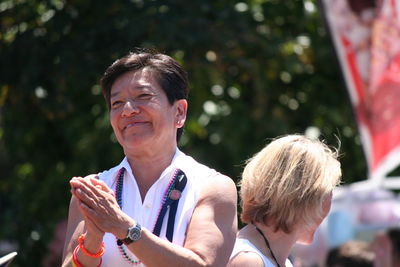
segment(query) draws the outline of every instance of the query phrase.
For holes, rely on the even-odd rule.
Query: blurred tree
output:
[[[136,47],[153,47],[174,57],[188,70],[191,83],[189,115],[181,145],[182,150],[237,180],[245,160],[264,146],[268,138],[295,132],[319,135],[331,145],[337,145],[337,136],[341,141],[342,163],[345,182],[365,179],[366,165],[352,112],[331,43],[314,0],[301,1],[255,0],[238,1],[206,0],[131,0],[99,1],[79,0],[3,0],[0,4],[0,167],[1,171],[0,190],[0,241],[10,241],[20,253],[14,266],[40,266],[57,223],[66,217],[70,197],[68,180],[73,176],[80,176],[110,168],[124,157],[109,126],[107,109],[102,99],[99,80],[106,67],[118,58]]]

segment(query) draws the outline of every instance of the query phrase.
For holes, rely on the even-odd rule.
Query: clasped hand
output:
[[[98,180],[96,175],[91,175],[85,178],[79,177],[75,177],[70,180],[71,189],[71,193],[76,197],[80,211],[85,220],[86,229],[89,234],[97,236],[98,238],[102,238],[105,232],[113,233],[117,238],[124,238],[126,235],[126,229],[133,224],[132,219],[124,213],[121,210],[115,198],[114,193],[103,181]]]

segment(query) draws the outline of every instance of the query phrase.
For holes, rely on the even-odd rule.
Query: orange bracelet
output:
[[[81,247],[77,246],[74,250],[73,253],[72,266],[75,267],[83,267],[81,263],[78,261],[77,256],[78,249]],[[100,267],[102,263],[102,257],[98,266],[99,267]]]
[[[73,267],[83,267],[79,261],[78,262],[77,256],[77,252],[79,248],[79,246],[76,246],[76,247],[73,252],[73,257],[72,261]]]
[[[103,241],[99,251],[97,253],[93,254],[86,250],[85,246],[84,248],[84,243],[85,235],[83,234],[81,234],[78,239],[79,243],[79,247],[82,252],[88,256],[94,258],[98,258],[103,256],[105,251],[104,247],[104,243]]]

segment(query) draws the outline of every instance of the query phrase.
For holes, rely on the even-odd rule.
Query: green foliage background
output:
[[[153,47],[174,57],[187,69],[191,83],[189,115],[180,149],[237,180],[240,175],[244,161],[266,144],[269,138],[289,133],[304,133],[310,127],[317,127],[328,144],[337,145],[336,135],[341,140],[342,164],[345,183],[365,179],[366,165],[351,108],[332,45],[317,4],[314,0],[245,0],[240,2],[225,0],[110,0],[2,0],[0,4],[0,189],[0,240],[16,245],[20,254],[12,266],[40,266],[43,257],[49,253],[46,248],[52,237],[55,224],[66,217],[70,196],[68,180],[74,176],[80,176],[110,168],[123,158],[122,151],[113,136],[99,85],[99,79],[108,65],[135,47]]]

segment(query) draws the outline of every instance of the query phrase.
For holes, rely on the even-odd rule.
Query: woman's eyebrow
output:
[[[110,98],[112,98],[118,95],[120,93],[118,92],[113,92],[115,93],[111,93]]]
[[[149,85],[139,85],[141,86],[136,86],[130,89],[138,90],[142,91],[149,90],[153,87]],[[118,90],[117,92],[111,93],[110,98],[112,98],[120,94],[120,93]]]

